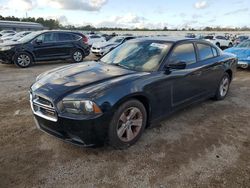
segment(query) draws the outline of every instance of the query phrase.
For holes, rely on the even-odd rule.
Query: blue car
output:
[[[249,69],[250,67],[250,40],[247,40],[234,47],[226,49],[225,52],[228,52],[236,55],[238,59],[238,67],[244,68],[245,69]]]

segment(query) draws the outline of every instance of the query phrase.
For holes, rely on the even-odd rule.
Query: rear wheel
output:
[[[71,59],[72,57],[72,61],[76,63],[84,61],[83,60],[83,59],[85,56],[83,52],[81,50],[77,49],[78,50],[73,51],[72,55]]]
[[[143,104],[137,100],[129,100],[120,106],[114,115],[109,128],[109,144],[114,147],[118,149],[123,149],[129,147],[129,146],[134,144],[141,136],[145,128],[147,119],[147,115],[146,110]]]
[[[229,90],[230,84],[231,81],[229,76],[228,73],[225,73],[221,80],[218,88],[217,89],[215,97],[215,100],[223,100],[227,95]]]
[[[220,46],[221,48],[220,43],[216,43],[216,46],[220,48]]]
[[[29,67],[33,62],[31,55],[25,52],[21,52],[21,53],[16,54],[14,60],[15,65],[19,66],[17,67],[25,68]]]

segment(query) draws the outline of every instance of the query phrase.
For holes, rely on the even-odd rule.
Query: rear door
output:
[[[74,46],[75,48],[74,42],[78,36],[76,37],[75,38],[75,34],[64,32],[60,32],[56,33],[57,35],[57,47],[56,45],[57,56],[64,57],[70,57],[72,50],[73,52]]]
[[[223,62],[220,62],[219,54],[216,48],[209,44],[200,42],[197,42],[196,45],[197,52],[198,58],[198,62],[201,68],[202,78],[202,79],[204,82],[204,84],[201,84],[201,87],[209,94],[213,94],[215,91],[217,87],[219,79],[222,74],[222,71],[220,70],[224,70],[221,67]]]

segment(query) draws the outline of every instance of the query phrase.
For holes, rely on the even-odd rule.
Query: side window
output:
[[[186,62],[187,64],[191,64],[196,62],[196,56],[194,46],[192,43],[188,43],[186,44],[182,44],[176,47],[171,54],[168,63],[169,61],[172,65],[173,64],[181,62]]]
[[[71,38],[72,36],[72,40],[78,40],[82,37],[80,35],[72,34]]]
[[[36,39],[41,40],[43,43],[54,42],[56,41],[56,38],[54,33],[47,33],[43,34],[37,37]]]
[[[58,33],[58,41],[68,41],[72,40],[71,35],[72,34],[64,33]]]
[[[199,44],[199,42],[197,45],[199,54],[200,60],[204,60],[214,57],[212,49],[213,48],[209,45],[203,44]]]

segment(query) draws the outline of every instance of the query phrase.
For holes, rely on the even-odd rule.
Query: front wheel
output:
[[[227,96],[229,89],[230,85],[230,81],[231,81],[229,76],[228,73],[225,73],[221,80],[218,88],[217,89],[216,94],[214,98],[216,99],[214,100],[222,100]]]
[[[14,60],[15,65],[19,66],[17,67],[25,68],[29,67],[33,62],[32,57],[30,56],[31,55],[25,52],[21,52],[21,53],[16,54]]]
[[[84,55],[84,53],[80,50],[79,49],[75,50],[72,54],[72,58],[71,56],[73,62],[78,63],[83,61]]]
[[[129,147],[129,146],[134,144],[141,136],[145,128],[147,120],[147,115],[146,110],[143,104],[137,100],[129,100],[121,105],[115,113],[111,122],[109,129],[109,144],[115,148],[119,149],[123,149]]]

